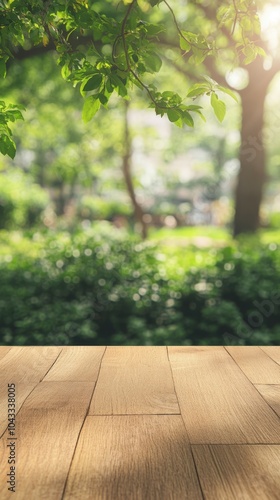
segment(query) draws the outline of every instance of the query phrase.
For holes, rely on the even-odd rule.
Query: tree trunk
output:
[[[123,172],[126,185],[127,189],[133,208],[134,212],[134,216],[135,222],[139,224],[141,228],[141,235],[143,239],[147,239],[147,225],[144,220],[144,214],[141,206],[138,202],[134,189],[131,171],[131,157],[132,153],[130,133],[129,134],[128,113],[128,108],[129,106],[127,101],[124,101],[125,105],[124,120],[124,141],[123,164]]]
[[[271,79],[263,68],[262,61],[258,58],[252,64],[247,67],[249,74],[249,83],[247,87],[240,92],[242,107],[241,143],[240,152],[240,166],[235,197],[235,209],[234,226],[233,231],[235,236],[241,233],[247,233],[256,231],[260,223],[260,209],[262,198],[264,185],[266,180],[266,157],[263,142],[264,110],[264,103],[268,85]]]

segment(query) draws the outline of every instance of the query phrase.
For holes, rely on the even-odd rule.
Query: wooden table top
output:
[[[171,500],[280,499],[280,347],[154,347],[150,346],[136,347],[81,347],[41,346],[37,347],[0,347],[0,428],[1,436],[0,459],[0,499],[49,500],[64,499],[137,500]],[[9,387],[10,413],[16,398],[16,418],[10,415],[10,425],[8,429],[8,384],[16,384]],[[15,479],[15,494],[8,490]]]

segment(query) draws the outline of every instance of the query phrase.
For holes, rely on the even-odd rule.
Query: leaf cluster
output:
[[[14,159],[16,151],[16,146],[14,141],[12,137],[12,131],[9,125],[11,122],[15,122],[17,120],[23,120],[23,116],[21,112],[25,107],[18,105],[7,104],[3,101],[0,101],[0,151],[3,155],[7,155]]]
[[[137,85],[146,95],[150,106],[161,116],[166,115],[170,121],[181,127],[194,125],[193,114],[202,115],[200,106],[185,103],[185,98],[170,90],[159,92],[154,83],[150,83],[152,77],[161,70],[162,59],[159,47],[160,35],[167,32],[168,26],[150,22],[149,12],[165,4],[178,33],[178,47],[182,52],[182,56],[189,54],[189,64],[200,64],[210,55],[217,56],[218,50],[214,40],[210,41],[203,34],[181,29],[174,12],[167,0],[123,0],[119,5],[114,1],[104,2],[89,0],[56,0],[52,2],[39,0],[34,0],[23,3],[19,0],[9,0],[1,10],[0,63],[0,73],[5,76],[7,62],[21,46],[25,51],[34,46],[51,46],[57,51],[62,78],[80,87],[80,92],[85,99],[82,114],[85,122],[90,121],[102,106],[106,108],[114,91],[122,98],[129,99],[130,89]],[[263,50],[255,41],[254,37],[258,36],[260,31],[259,19],[252,0],[224,1],[217,13],[221,29],[225,27],[232,30],[236,54],[242,53],[246,63],[250,63],[257,55],[263,55]],[[209,82],[200,84],[195,88],[191,88],[187,96],[192,98],[205,94],[210,96],[212,106],[218,119],[222,120],[225,114],[225,105],[218,97],[216,90],[229,92],[221,88],[209,86]],[[2,134],[1,152],[14,156],[14,147],[10,130],[6,127],[6,132]]]

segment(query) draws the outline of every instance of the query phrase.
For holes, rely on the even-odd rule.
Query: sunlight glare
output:
[[[273,53],[279,48],[280,42],[279,28],[280,20],[280,5],[267,4],[260,13],[260,17],[263,35],[265,39],[268,43],[268,48],[271,53]]]

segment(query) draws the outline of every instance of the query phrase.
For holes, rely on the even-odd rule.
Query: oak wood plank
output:
[[[6,430],[8,424],[7,419],[7,410],[8,396],[7,389],[8,389],[6,384],[1,384],[0,387],[0,438]],[[20,383],[16,385],[16,415],[24,402],[31,392],[33,391],[37,384],[28,384]]]
[[[280,424],[279,420],[273,411],[265,402],[258,392],[241,371],[223,347],[169,347],[168,350],[177,394],[182,414],[191,443],[222,443],[226,444],[251,443],[280,443]]]
[[[18,411],[26,398],[32,391],[50,368],[57,358],[61,350],[60,347],[45,346],[33,347],[21,347],[15,346],[10,348],[5,355],[0,361],[0,437],[7,427],[7,383],[15,383],[16,387],[16,411]]]
[[[55,346],[27,346],[25,347],[13,346],[5,356],[0,361],[0,377],[3,382],[12,382],[17,383],[22,382],[26,384],[36,383],[43,379],[44,376],[58,357],[63,347]]]
[[[261,349],[272,359],[277,363],[280,365],[280,346],[261,346]]]
[[[126,347],[108,347],[103,358],[100,372],[90,408],[89,414],[101,415],[132,414],[176,414],[180,413],[174,387],[170,366],[167,355],[167,351],[165,347],[152,347],[148,346],[134,347]]]
[[[5,357],[8,352],[10,351],[11,347],[9,346],[0,346],[0,360]]]
[[[258,347],[252,346],[229,346],[231,347],[226,347],[226,349],[244,373],[253,384],[280,384],[280,366],[273,361],[263,350]]]
[[[91,416],[87,417],[78,442],[66,487],[64,500],[133,500],[160,500],[179,499],[198,500],[202,498],[188,440],[182,420],[179,415],[136,415],[132,416]]]
[[[280,418],[280,385],[255,385],[256,388],[260,393],[266,401],[274,410],[278,415]]]
[[[94,384],[85,382],[41,382],[25,402],[16,419],[17,454],[16,473],[16,499],[23,500],[27,498],[37,500],[60,500],[62,495],[78,436],[84,420],[92,393]],[[0,465],[0,477],[5,477],[7,465],[7,450],[3,451],[8,433],[5,433],[2,442],[2,459]],[[8,492],[5,482],[0,481],[0,498],[4,500],[11,498],[11,492]]]
[[[280,472],[280,445],[194,445],[192,448],[202,489],[206,500],[234,500],[238,499],[247,500],[259,499],[260,500],[279,500]]]
[[[63,348],[61,354],[45,377],[43,381],[96,381],[98,374],[102,357],[105,351],[106,347],[98,346],[68,346]]]

